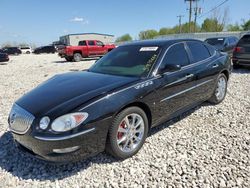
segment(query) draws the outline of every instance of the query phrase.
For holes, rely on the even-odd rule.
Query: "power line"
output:
[[[213,11],[218,8],[230,0],[224,0],[224,1],[217,5],[217,6],[206,12],[200,16],[199,15],[198,19],[203,17]]]

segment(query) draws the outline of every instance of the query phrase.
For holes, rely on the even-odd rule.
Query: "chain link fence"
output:
[[[243,32],[213,32],[195,33],[188,33],[174,34],[158,36],[154,39],[181,39],[185,38],[194,39],[198,39],[203,41],[208,38],[217,37],[223,37],[234,36],[240,39],[241,37],[247,33],[249,33],[249,31],[245,31]]]

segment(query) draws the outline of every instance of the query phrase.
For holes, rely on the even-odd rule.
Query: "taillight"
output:
[[[244,48],[242,47],[235,47],[233,51],[236,52],[244,52]]]

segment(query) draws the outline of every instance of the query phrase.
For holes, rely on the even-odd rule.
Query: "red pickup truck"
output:
[[[115,45],[104,45],[101,41],[95,40],[82,40],[84,41],[79,41],[78,46],[66,46],[63,48],[58,50],[58,53],[60,57],[64,58],[68,61],[77,61],[75,62],[81,61],[82,58],[91,57],[102,56],[109,52],[110,51],[115,48]]]

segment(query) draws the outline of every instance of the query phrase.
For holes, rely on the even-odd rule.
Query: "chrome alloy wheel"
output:
[[[227,82],[225,77],[220,77],[218,81],[216,91],[216,95],[215,93],[217,100],[221,101],[219,100],[221,100],[225,97],[226,91],[226,83],[227,85],[226,81]]]
[[[119,125],[117,132],[117,144],[120,150],[124,152],[130,152],[134,151],[141,142],[143,138],[144,134],[144,131],[145,127],[143,118],[138,114],[134,113],[127,115],[121,122]]]

